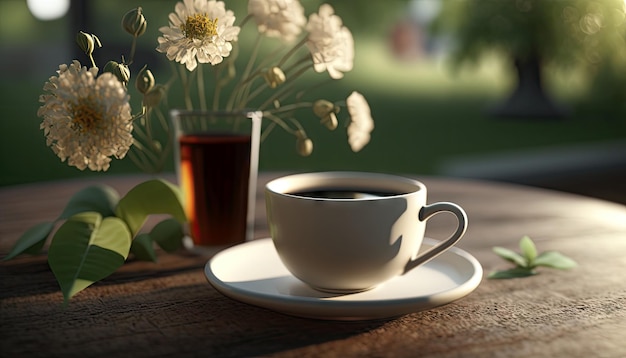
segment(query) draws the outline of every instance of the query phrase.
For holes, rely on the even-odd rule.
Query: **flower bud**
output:
[[[113,74],[125,85],[127,84],[131,76],[130,71],[127,65],[118,63],[114,61],[110,61],[104,66],[103,72],[109,72]]]
[[[76,41],[79,47],[83,52],[89,56],[92,55],[95,48],[100,48],[103,46],[97,36],[92,34],[88,34],[82,31],[80,31],[76,36]]]
[[[266,81],[270,88],[275,88],[277,87],[286,81],[286,77],[283,71],[278,67],[275,66],[271,68],[264,74],[264,77]]]
[[[313,143],[311,139],[307,137],[306,133],[301,129],[296,131],[295,136],[296,134],[296,149],[299,155],[304,157],[308,156],[312,153],[313,149]]]
[[[142,7],[137,8],[129,11],[123,16],[122,22],[122,26],[126,32],[136,37],[138,37],[145,33],[147,26],[147,21],[144,16],[142,12]]]
[[[335,113],[331,112],[330,114],[322,119],[321,122],[327,129],[331,130],[331,131],[336,129],[338,125],[338,120]]]
[[[321,119],[321,123],[326,126],[329,130],[333,130],[337,128],[338,122],[336,115],[339,111],[339,107],[330,102],[326,100],[319,100],[314,103],[313,110],[316,115]]]
[[[161,85],[155,85],[149,90],[144,94],[143,101],[143,105],[147,107],[153,108],[158,106],[163,98],[166,96],[166,90],[165,86]]]
[[[140,71],[135,82],[135,87],[140,93],[145,94],[152,89],[155,84],[155,80],[153,75],[151,71],[145,65]]]

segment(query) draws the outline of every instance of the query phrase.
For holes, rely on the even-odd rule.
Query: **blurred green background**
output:
[[[560,168],[541,158],[570,165],[562,171],[623,173],[626,157],[626,75],[624,55],[624,4],[622,0],[561,0],[559,6],[543,7],[547,0],[453,0],[396,0],[366,3],[336,0],[328,1],[354,35],[356,46],[354,70],[315,93],[335,101],[346,97],[355,89],[369,100],[376,126],[370,144],[357,154],[350,151],[343,128],[334,133],[327,132],[314,117],[303,118],[302,122],[315,144],[313,155],[304,158],[297,155],[293,138],[277,130],[261,146],[260,170],[361,170],[398,173],[487,177],[511,181],[544,168],[549,175]],[[38,21],[29,11],[26,0],[3,0],[0,4],[0,110],[0,186],[73,177],[112,175],[137,171],[129,159],[114,161],[106,174],[80,171],[61,162],[46,145],[36,112],[43,84],[61,64],[76,58],[87,63],[74,44],[76,28],[98,35],[105,47],[95,55],[102,57],[101,64],[127,51],[130,41],[119,25],[123,13],[141,5],[148,20],[148,31],[139,41],[138,63],[150,63],[158,79],[167,78],[170,68],[164,56],[156,52],[158,28],[167,25],[167,16],[174,8],[174,0],[94,0],[73,3],[87,7],[88,12],[77,18],[70,15],[51,21]],[[508,118],[495,116],[492,110],[508,98],[518,85],[512,58],[538,55],[541,59],[542,80],[546,94],[567,114],[557,118],[524,115]],[[245,14],[246,1],[226,1],[227,7],[239,14]],[[321,0],[303,1],[307,15],[317,10]],[[250,40],[244,37],[240,39],[242,54]],[[327,74],[319,74],[306,79],[323,80]],[[604,168],[593,168],[603,162]]]

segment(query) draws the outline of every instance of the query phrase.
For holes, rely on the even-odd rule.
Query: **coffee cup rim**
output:
[[[309,172],[286,175],[272,180],[266,184],[265,189],[269,192],[281,196],[301,199],[305,200],[324,201],[356,201],[379,200],[389,199],[403,197],[421,192],[425,193],[426,189],[425,185],[417,180],[397,175],[371,172],[345,171],[326,171],[324,172]],[[330,189],[344,189],[342,187],[357,190],[362,189],[371,191],[372,189],[384,191],[386,190],[394,194],[378,197],[349,198],[326,198],[302,196],[292,192],[301,192],[309,190]],[[305,183],[314,179],[315,183]]]

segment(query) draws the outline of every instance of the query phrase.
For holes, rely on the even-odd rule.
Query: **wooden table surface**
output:
[[[469,230],[458,245],[476,257],[486,273],[509,266],[490,250],[495,245],[516,249],[522,235],[530,235],[540,250],[557,250],[575,259],[580,266],[569,271],[545,270],[530,278],[503,280],[484,279],[474,292],[450,304],[388,320],[341,322],[296,318],[242,303],[223,296],[208,284],[202,270],[207,258],[183,252],[172,254],[159,252],[159,263],[129,261],[113,275],[81,292],[64,309],[59,288],[44,256],[22,257],[0,263],[0,357],[40,356],[79,357],[202,356],[243,356],[316,357],[320,356],[543,357],[626,357],[626,206],[552,191],[489,182],[467,181],[425,177],[420,179],[429,187],[429,202],[454,201],[466,209],[469,219]],[[56,218],[71,194],[94,182],[106,183],[124,192],[145,177],[101,177],[95,181],[79,180],[34,184],[0,188],[0,256],[4,257],[22,232],[35,223]],[[440,239],[451,233],[452,219],[440,214],[429,222],[426,236]],[[263,198],[260,194],[257,204],[257,238],[268,236]],[[262,173],[259,188],[278,173]]]

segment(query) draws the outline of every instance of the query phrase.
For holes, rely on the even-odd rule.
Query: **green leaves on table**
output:
[[[183,228],[177,220],[172,218],[160,222],[148,233],[142,233],[136,236],[132,243],[131,252],[140,260],[157,262],[157,258],[153,243],[156,242],[161,248],[167,252],[173,252],[182,247],[182,239],[184,236]]]
[[[115,213],[115,208],[119,200],[119,195],[115,189],[105,185],[95,185],[86,188],[74,194],[59,217],[59,219],[67,219],[76,214],[91,211],[100,213],[104,217],[113,216]]]
[[[39,223],[26,231],[18,240],[10,252],[3,260],[8,260],[25,253],[36,254],[41,251],[57,223],[62,222],[52,237],[48,254],[48,262],[60,286],[66,302],[75,294],[92,284],[110,275],[125,262],[131,251],[137,259],[156,261],[155,243],[169,253],[181,247],[184,235],[183,224],[186,220],[179,188],[166,181],[155,179],[138,184],[122,198],[113,188],[103,185],[90,186],[78,192],[71,198],[63,211],[55,221]],[[164,214],[170,216],[156,224],[150,232],[146,233],[139,232],[148,217],[153,214]]]
[[[524,236],[520,241],[519,246],[522,253],[518,253],[502,247],[494,247],[493,251],[499,256],[515,265],[515,267],[510,269],[493,272],[487,277],[493,279],[503,279],[525,277],[537,274],[535,269],[541,266],[558,269],[570,269],[577,265],[575,261],[556,251],[548,251],[538,254],[535,243],[527,236]]]
[[[140,184],[131,189],[122,199],[120,199],[115,210],[116,215],[124,220],[129,226],[133,234],[136,234],[143,225],[148,216],[152,214],[168,214],[181,222],[187,221],[181,201],[181,194],[179,188],[163,180],[151,180]]]
[[[54,228],[54,222],[42,222],[28,229],[18,240],[8,255],[2,259],[5,261],[11,259],[23,253],[34,254],[32,255],[39,253],[42,249],[47,238]]]
[[[86,212],[73,215],[59,227],[51,243],[48,254],[48,262],[61,288],[65,303],[78,292],[113,273],[123,264],[129,253],[132,237],[127,225],[120,219],[112,216],[103,218],[101,214],[96,212]]]
[[[153,246],[155,242],[164,250],[170,252],[181,247],[184,234],[181,223],[187,221],[182,204],[182,195],[179,188],[163,180],[152,180],[140,184],[130,190],[124,197],[120,199],[115,210],[116,215],[126,222],[137,242],[132,244],[131,251],[139,260],[157,261]],[[169,214],[173,219],[163,221],[155,226],[151,232],[146,234],[139,234],[139,231],[144,224],[148,216],[154,214]]]

